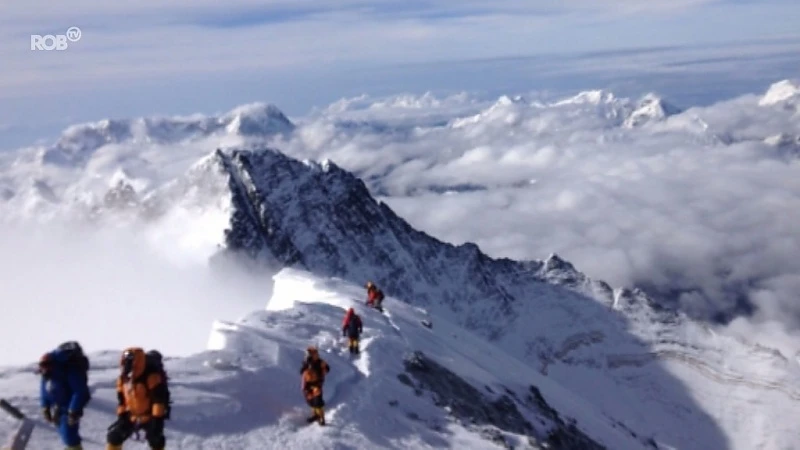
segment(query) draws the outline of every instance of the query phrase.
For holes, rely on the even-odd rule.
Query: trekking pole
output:
[[[2,445],[2,450],[25,450],[35,426],[34,422],[28,418],[17,408],[9,403],[4,399],[0,399],[0,408],[19,421],[19,424],[7,438],[6,442]]]

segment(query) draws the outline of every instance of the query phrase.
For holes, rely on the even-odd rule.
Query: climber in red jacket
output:
[[[349,338],[349,350],[351,354],[356,354],[360,353],[359,342],[360,335],[363,331],[361,318],[355,313],[354,308],[349,308],[344,318],[342,325],[342,334]]]
[[[367,291],[367,300],[366,305],[373,307],[380,310],[382,309],[382,302],[384,298],[384,294],[372,281],[368,281],[366,285]]]

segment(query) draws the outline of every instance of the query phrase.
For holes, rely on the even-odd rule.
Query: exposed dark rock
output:
[[[413,381],[411,380],[407,374],[402,373],[397,375],[398,380],[402,383],[408,386],[413,387],[414,385]]]
[[[270,261],[278,265],[299,267],[324,276],[339,277],[361,285],[367,280],[374,280],[388,296],[399,295],[419,306],[450,310],[457,313],[460,324],[492,340],[501,338],[519,316],[517,303],[525,299],[557,295],[552,291],[560,286],[602,297],[610,304],[612,295],[608,285],[590,279],[555,254],[545,261],[517,261],[486,256],[473,242],[456,246],[439,240],[412,227],[385,204],[374,200],[363,181],[331,162],[317,163],[294,160],[273,149],[217,151],[215,158],[228,176],[234,209],[230,227],[225,234],[227,250]]]
[[[480,428],[480,432],[490,440],[511,448],[500,430],[546,442],[553,449],[604,449],[578,429],[574,421],[565,421],[559,415],[545,400],[538,389],[531,385],[528,398],[529,409],[537,415],[550,419],[553,425],[544,436],[521,413],[515,400],[516,393],[505,387],[507,393],[495,399],[488,398],[478,389],[448,369],[419,352],[415,352],[403,359],[406,372],[414,378],[416,387],[432,394],[436,405],[446,410],[455,419],[461,422],[464,426]]]
[[[531,385],[529,388],[530,393],[527,398],[528,401],[539,409],[544,416],[558,423],[562,424],[564,423],[557,411],[550,406],[546,401],[537,387]]]

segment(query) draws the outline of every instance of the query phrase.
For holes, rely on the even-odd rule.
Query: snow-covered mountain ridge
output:
[[[470,179],[460,178],[456,171],[433,170],[441,175],[421,175],[411,179],[398,161],[365,153],[356,158],[340,154],[339,146],[356,150],[387,139],[426,147],[425,140],[452,133],[455,148],[443,153],[416,150],[400,160],[408,164],[435,165],[440,161],[457,167],[464,160],[484,161],[488,156],[501,163],[520,160],[520,144],[537,141],[541,160],[531,168],[518,164],[508,170],[508,179],[499,184],[511,187],[528,186],[532,175],[525,173],[553,159],[553,149],[565,146],[564,138],[572,145],[590,143],[602,149],[606,144],[629,139],[626,134],[644,128],[657,135],[667,133],[707,145],[727,145],[753,141],[769,147],[769,138],[784,132],[800,136],[799,121],[770,120],[768,130],[758,131],[723,124],[714,112],[693,108],[683,111],[652,92],[634,100],[601,90],[583,92],[563,100],[502,96],[494,102],[480,101],[465,94],[438,100],[428,93],[416,100],[407,96],[370,103],[363,99],[341,102],[296,124],[287,118],[276,106],[265,103],[246,104],[217,116],[145,117],[130,119],[109,119],[68,127],[52,145],[30,147],[0,155],[0,204],[3,220],[32,219],[64,215],[65,208],[92,209],[101,204],[108,191],[120,188],[120,181],[133,187],[140,199],[180,176],[212,147],[242,145],[255,142],[277,145],[286,153],[299,159],[333,159],[367,181],[372,190],[394,196],[414,192],[440,192],[460,191],[459,185],[487,189],[498,183],[480,173]],[[741,109],[739,122],[772,107],[785,111],[797,102],[791,94],[792,81],[786,80],[774,84],[758,101],[761,107]],[[483,149],[492,142],[509,139],[523,141],[498,153]]]
[[[735,125],[771,108],[791,113],[796,102],[790,79],[773,84],[757,101],[739,100],[733,113],[741,115],[732,126],[720,121],[716,111],[697,108],[682,110],[652,92],[636,100],[617,96],[607,91],[587,91],[559,101],[505,95],[494,101],[477,100],[465,94],[438,100],[428,93],[416,100],[408,96],[370,103],[365,99],[345,100],[295,124],[274,105],[262,103],[247,104],[216,116],[146,117],[131,119],[109,119],[68,127],[52,145],[30,147],[0,155],[0,204],[3,220],[34,219],[64,215],[64,208],[92,209],[101,204],[108,191],[119,188],[120,181],[133,187],[140,199],[177,178],[213,147],[242,145],[255,142],[276,145],[286,153],[299,159],[333,159],[367,181],[372,190],[394,196],[420,192],[459,192],[462,185],[486,189],[498,184],[494,177],[477,173],[467,180],[444,168],[410,178],[404,164],[434,165],[442,163],[459,166],[462,160],[484,161],[488,156],[502,165],[521,159],[520,151],[535,141],[539,144],[527,151],[534,155],[533,166],[516,164],[499,185],[512,187],[529,186],[532,176],[527,173],[554,158],[553,152],[568,143],[579,148],[588,143],[603,149],[607,144],[630,139],[629,133],[669,134],[701,145],[728,145],[753,141],[769,148],[769,139],[778,134],[800,135],[799,122],[789,117],[769,121],[764,131]],[[388,140],[426,148],[426,139],[435,139],[446,133],[454,146],[446,152],[415,151],[399,160],[358,152],[359,157],[341,154],[339,149],[358,150]],[[492,143],[511,139],[510,145],[499,152],[486,150]]]
[[[565,113],[569,115],[585,114],[598,120],[601,127],[610,127],[635,128],[650,123],[660,122],[673,115],[680,114],[682,110],[672,105],[654,93],[649,93],[636,100],[616,97],[612,92],[596,90],[582,92],[572,97],[552,102],[544,102],[537,100],[530,102],[521,96],[510,97],[502,95],[494,104],[474,115],[453,120],[450,124],[454,129],[493,124],[497,125],[518,126],[530,118],[549,111]]]
[[[92,153],[104,146],[125,143],[146,143],[169,144],[192,141],[215,135],[224,134],[246,137],[268,137],[272,135],[291,133],[296,126],[274,105],[261,103],[255,103],[241,106],[217,117],[198,116],[155,118],[140,118],[129,120],[105,120],[72,126],[66,129],[56,143],[41,154],[43,161],[54,164],[81,165],[91,158]]]
[[[202,449],[410,448],[637,449],[656,442],[638,437],[550,379],[465,330],[423,310],[387,297],[385,315],[361,306],[361,288],[335,279],[323,279],[303,271],[285,270],[275,276],[275,291],[265,310],[253,312],[237,322],[214,322],[206,351],[184,358],[168,358],[166,366],[172,382],[173,414],[165,429],[169,448]],[[106,428],[114,419],[113,409],[107,406],[116,399],[112,386],[119,354],[112,349],[91,355],[90,385],[94,396],[82,420],[85,450],[102,448]],[[35,418],[38,413],[36,377],[32,375],[33,367],[0,371],[0,388],[5,398],[33,417],[37,425],[28,448],[45,450],[61,448],[55,430]],[[325,382],[327,428],[303,424],[308,412],[298,386],[297,371],[307,345],[316,345],[332,368]],[[342,317],[348,307],[355,307],[363,317],[364,327],[360,356],[348,355],[339,332]],[[11,422],[0,419],[0,436],[10,432]]]
[[[487,257],[473,243],[454,247],[412,228],[386,205],[374,200],[361,180],[329,161],[319,164],[293,160],[276,151],[268,150],[217,152],[216,157],[230,181],[233,212],[230,227],[226,232],[227,252],[243,253],[272,265],[300,267],[324,276],[339,277],[357,284],[371,278],[391,295],[447,318],[483,336],[585,398],[611,416],[641,433],[683,448],[702,441],[709,448],[718,448],[726,435],[734,448],[791,441],[795,438],[775,430],[744,433],[732,425],[743,411],[780,422],[781,410],[800,408],[800,395],[792,385],[800,374],[798,363],[775,351],[721,336],[675,312],[661,309],[640,290],[611,289],[606,283],[590,279],[554,254],[543,261],[517,261]],[[726,399],[728,406],[720,411],[711,397],[687,396],[676,383],[685,383],[693,391],[722,393],[737,385],[738,396]],[[673,413],[677,408],[693,411],[690,415]],[[584,377],[591,372],[591,383]]]

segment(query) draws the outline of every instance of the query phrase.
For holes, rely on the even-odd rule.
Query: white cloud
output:
[[[504,97],[495,102],[460,94],[442,99],[427,93],[418,97],[407,95],[383,99],[364,96],[343,100],[302,119],[294,137],[279,147],[296,158],[329,159],[367,179],[393,208],[417,227],[450,242],[476,241],[488,254],[522,259],[541,258],[554,251],[577,264],[580,270],[616,285],[642,284],[656,291],[676,290],[675,301],[686,310],[704,318],[736,310],[744,295],[758,307],[755,324],[778,323],[790,330],[800,328],[795,302],[800,250],[800,159],[764,140],[779,134],[800,136],[800,115],[794,104],[759,106],[760,96],[749,95],[705,107],[695,107],[665,120],[630,129],[619,126],[634,106],[612,95],[584,95],[585,102],[548,106],[558,100],[546,94]],[[156,146],[143,141],[101,148],[75,185],[87,188],[115,173],[115,164],[129,165],[132,172],[162,182],[184,171],[197,157],[209,151],[199,143]],[[29,167],[19,164],[4,176],[9,183],[30,181]],[[54,180],[54,189],[63,191],[65,180],[40,171],[37,176]]]
[[[775,321],[800,330],[795,281],[800,275],[800,228],[800,158],[780,154],[762,140],[779,133],[800,136],[800,118],[790,107],[759,107],[757,96],[746,96],[707,107],[692,108],[680,115],[633,130],[618,128],[619,103],[542,108],[535,101],[482,105],[485,111],[469,120],[458,119],[459,127],[424,128],[414,133],[400,135],[374,127],[355,132],[326,125],[323,144],[308,145],[302,137],[285,147],[291,155],[330,159],[365,176],[381,175],[374,188],[389,194],[383,198],[415,226],[454,243],[474,241],[495,257],[540,258],[557,251],[593,276],[620,285],[640,284],[665,292],[673,289],[686,292],[675,300],[696,316],[711,318],[717,313],[735,311],[743,295],[756,305],[758,323]],[[331,114],[339,118],[356,113],[363,119],[369,108]],[[385,108],[378,121],[392,124]],[[320,127],[319,122],[310,124],[301,134]]]
[[[709,2],[701,0],[660,1],[616,0],[592,1],[585,0],[534,2],[511,0],[492,2],[447,2],[443,0],[410,4],[398,1],[368,2],[361,0],[300,2],[239,0],[232,2],[189,1],[100,2],[87,0],[56,4],[39,0],[31,2],[6,2],[0,5],[0,52],[4,57],[4,76],[0,81],[0,97],[16,97],[42,91],[49,94],[70,87],[94,88],[100,83],[124,86],[130,82],[200,74],[235,74],[245,70],[273,71],[277,69],[315,71],[332,65],[342,67],[472,59],[655,45],[677,45],[730,39],[719,27],[698,37],[696,20],[691,20],[690,30],[681,29],[682,23],[668,23],[664,10],[684,11]],[[83,29],[83,38],[64,52],[30,52],[30,34],[60,33],[74,25]],[[766,5],[752,23],[771,23],[767,30],[745,23],[734,37],[749,39],[795,30],[772,18],[790,17],[785,8]],[[662,21],[651,25],[657,33],[643,31],[640,19]],[[752,16],[737,12],[736,22]],[[731,19],[719,26],[730,28]],[[723,13],[713,16],[732,17]]]
[[[253,310],[263,308],[272,292],[270,278],[252,279],[235,271],[216,275],[203,260],[184,259],[178,263],[173,257],[179,256],[170,241],[159,241],[159,249],[146,245],[140,230],[92,230],[58,226],[28,226],[23,227],[4,225],[0,238],[0,271],[5,275],[0,294],[4,322],[0,335],[4,344],[0,349],[2,365],[21,364],[36,361],[39,355],[66,340],[78,339],[89,352],[138,345],[160,349],[167,355],[189,355],[203,350],[214,320],[235,320]]]

